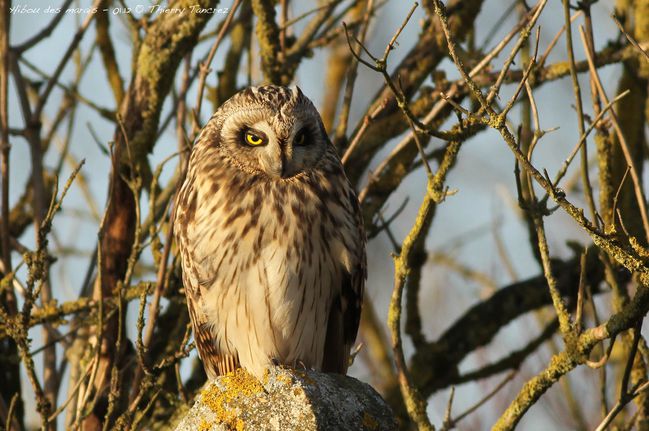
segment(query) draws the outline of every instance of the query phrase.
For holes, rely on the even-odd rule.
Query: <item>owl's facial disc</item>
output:
[[[262,111],[253,116],[247,115],[240,118],[236,115],[227,120],[225,126],[228,151],[241,165],[263,172],[272,178],[281,179],[287,179],[316,166],[325,150],[326,142],[320,135],[320,129],[311,118],[302,118],[296,116],[287,121],[286,116],[262,115]]]
[[[314,166],[321,153],[318,143],[308,125],[300,121],[296,121],[291,127],[280,127],[265,120],[262,120],[250,126],[244,134],[245,144],[250,145],[249,133],[255,133],[264,144],[256,146],[255,150],[260,165],[263,171],[272,177],[286,179],[294,176]]]
[[[314,106],[297,88],[291,89],[280,87],[270,86],[266,87],[253,87],[242,91],[226,102],[215,116],[219,124],[219,146],[238,167],[250,173],[255,172],[263,173],[272,179],[283,180],[291,178],[302,173],[317,169],[330,144],[318,113]]]

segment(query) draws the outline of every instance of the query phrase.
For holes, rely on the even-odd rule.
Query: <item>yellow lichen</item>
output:
[[[276,376],[276,380],[279,382],[289,386],[293,384],[291,377],[283,374],[280,374]]]
[[[646,259],[649,258],[649,249],[646,248],[641,245],[637,238],[636,238],[632,236],[630,237],[629,238],[629,242],[634,251],[642,258]]]
[[[236,431],[243,431],[245,430],[245,426],[244,422],[240,419],[237,419],[236,424]]]
[[[211,424],[207,421],[203,419],[201,422],[201,424],[199,426],[199,431],[209,431],[211,428]]]
[[[233,372],[220,377],[219,381],[224,389],[220,390],[212,386],[202,392],[203,403],[215,413],[217,418],[217,422],[225,425],[230,429],[240,431],[245,429],[245,424],[238,416],[236,405],[236,401],[241,398],[250,398],[264,391],[263,387],[256,378],[240,368]]]

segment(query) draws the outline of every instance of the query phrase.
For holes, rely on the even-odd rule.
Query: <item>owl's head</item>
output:
[[[216,136],[209,136],[207,140],[210,145],[217,145],[222,153],[240,168],[252,173],[263,173],[272,178],[279,179],[287,179],[316,167],[330,145],[319,114],[311,102],[297,86],[292,88],[270,85],[257,87],[249,87],[234,95],[219,108],[210,121],[213,123],[210,128]]]

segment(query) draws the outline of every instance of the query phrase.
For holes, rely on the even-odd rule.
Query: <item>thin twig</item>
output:
[[[410,252],[423,229],[423,221],[434,204],[432,197],[432,178],[429,178],[427,188],[430,192],[426,194],[420,207],[416,222],[403,242],[400,255],[394,257],[395,268],[394,285],[388,313],[388,325],[392,338],[392,344],[401,392],[405,402],[408,413],[420,430],[434,430],[426,412],[426,401],[420,394],[408,371],[403,351],[401,333],[402,296],[408,270],[407,266],[410,258]]]
[[[95,365],[96,360],[97,362],[97,357],[93,357],[86,367],[82,375],[71,390],[67,399],[53,412],[49,418],[49,422],[55,421],[58,416],[62,413],[73,399],[74,399],[82,384],[90,373]]]
[[[14,415],[17,405],[20,399],[20,395],[18,392],[13,395],[5,418],[5,431],[16,431],[20,429],[17,419]],[[4,400],[0,400],[0,402],[4,403]]]
[[[646,206],[645,199],[642,189],[642,184],[638,172],[635,161],[632,156],[627,142],[616,115],[615,109],[611,108],[610,114],[616,134],[627,164],[630,168],[630,174],[633,182],[635,195],[641,217],[646,239],[649,243],[649,219]],[[583,27],[579,27],[580,34],[586,53],[591,75],[594,79],[600,97],[605,104],[609,105],[609,100],[606,94],[600,79],[591,54],[588,47]]]
[[[611,15],[611,17],[621,32],[633,46],[637,49],[644,55],[647,60],[649,60],[649,54],[645,49],[641,47],[635,39],[626,31],[622,25],[614,15]]]
[[[451,427],[454,427],[463,419],[474,412],[483,405],[491,399],[514,378],[518,371],[514,370],[507,375],[495,388],[475,404],[462,413],[454,418],[450,419]]]
[[[562,0],[564,13],[564,18],[566,29],[566,47],[567,51],[576,109],[577,113],[577,123],[580,136],[586,136],[585,127],[585,121],[583,109],[583,103],[581,95],[581,91],[576,68],[576,64],[573,47],[569,0]],[[583,145],[580,149],[581,155],[581,170],[582,184],[584,188],[584,195],[591,214],[591,218],[598,228],[599,222],[595,205],[592,188],[589,177],[587,145]],[[584,49],[588,50],[587,45]]]
[[[540,67],[544,67],[548,56],[556,45],[559,39],[566,29],[565,23],[562,28],[557,32],[546,48],[538,63]],[[572,15],[570,19],[570,23],[574,22],[574,21],[584,13],[581,10]]]
[[[406,116],[416,127],[420,131],[434,137],[445,140],[451,140],[458,137],[457,133],[439,131],[424,124],[412,113],[405,95],[401,88],[394,81],[387,70],[387,63],[388,57],[396,42],[396,39],[403,29],[414,12],[418,4],[415,3],[404,21],[387,46],[382,58],[378,58],[371,54],[365,45],[356,40],[358,44],[363,50],[372,60],[373,64],[364,59],[356,52],[352,46],[349,33],[345,23],[343,23],[349,48],[354,58],[359,62],[372,70],[382,74],[387,85],[392,92],[396,100],[399,107]],[[345,163],[347,153],[350,153],[352,146],[351,144],[343,158],[343,163]],[[422,160],[425,159],[425,155],[421,154]]]
[[[334,144],[337,148],[341,148],[341,142],[347,139],[346,135],[347,133],[348,121],[351,108],[351,104],[357,75],[359,62],[357,58],[353,57],[352,62],[348,70],[341,111],[339,115],[338,124],[334,139]],[[366,6],[366,10],[361,22],[361,26],[357,37],[356,38],[361,45],[364,44],[369,26],[369,22],[374,5],[374,0],[368,0]]]
[[[10,217],[9,191],[10,167],[9,162],[10,156],[9,127],[8,111],[9,95],[8,90],[10,63],[9,58],[9,46],[10,16],[9,9],[12,3],[7,0],[1,0],[0,5],[0,21],[1,25],[0,32],[0,66],[2,73],[0,73],[0,146],[1,162],[0,167],[2,179],[1,201],[0,244],[2,254],[1,257],[3,265],[3,275],[10,274],[12,270],[9,221]],[[12,316],[18,311],[14,290],[7,289],[3,295],[2,304]]]
[[[491,87],[486,99],[487,104],[481,103],[481,111],[485,111],[491,115],[489,106],[497,95],[517,54],[527,41],[532,30],[545,7],[547,0],[541,0],[532,10],[533,12],[519,38],[508,56],[499,73],[495,83]],[[455,51],[455,44],[450,34],[445,13],[440,1],[435,0],[436,12],[440,18],[450,51],[453,46],[451,53],[454,61],[459,66],[459,70],[463,71],[463,66]],[[475,91],[477,87],[469,81],[466,82],[475,97],[479,97]],[[466,77],[464,73],[462,78],[466,81]],[[436,7],[439,4],[441,8]]]
[[[33,113],[34,118],[39,118],[48,99],[50,94],[63,70],[68,63],[69,58],[77,48],[87,29],[95,16],[95,13],[89,13],[75,34],[71,42],[64,53],[61,57],[58,65],[40,96]],[[91,7],[92,8],[98,8],[102,0],[95,0]]]
[[[578,289],[577,303],[575,315],[575,330],[577,334],[581,333],[582,327],[583,306],[585,297],[586,281],[586,275],[587,255],[588,249],[585,249],[581,256],[580,261],[580,273]]]
[[[66,14],[66,12],[73,0],[64,0],[60,8],[60,10],[45,28],[24,42],[11,48],[18,55],[35,46],[43,40],[51,35],[61,20]]]
[[[543,221],[543,216],[536,211],[533,216],[536,227],[537,236],[539,251],[541,256],[544,272],[548,285],[552,299],[553,304],[559,320],[560,330],[566,343],[569,344],[569,339],[572,334],[572,326],[569,313],[566,305],[557,287],[557,282],[552,270],[551,261]]]
[[[448,430],[452,428],[452,421],[451,417],[452,413],[452,408],[455,392],[455,387],[451,386],[450,394],[445,411],[443,422],[443,424],[440,431],[444,431]]]
[[[222,26],[220,31],[205,60],[200,63],[199,70],[200,70],[197,91],[196,107],[194,111],[194,129],[200,129],[199,123],[201,110],[206,77],[210,70],[210,65],[215,55],[217,50],[229,28],[235,13],[242,0],[235,0]]]
[[[626,405],[632,401],[638,396],[644,392],[649,388],[649,380],[643,383],[638,385],[619,399],[601,423],[597,427],[594,431],[604,431],[621,411],[623,410]]]
[[[588,136],[593,129],[597,127],[599,122],[606,113],[609,110],[620,100],[625,97],[630,93],[630,90],[626,90],[619,94],[601,110],[585,131],[583,135],[581,135],[579,140],[573,148],[568,157],[564,161],[553,182],[554,187],[558,186],[560,181],[565,175],[569,166],[581,147],[585,143]]]
[[[286,44],[287,28],[286,23],[288,20],[288,0],[280,0],[281,20],[279,29],[280,47],[280,51],[281,61],[286,61]]]

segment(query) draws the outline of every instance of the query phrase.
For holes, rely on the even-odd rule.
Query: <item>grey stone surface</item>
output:
[[[388,404],[368,385],[348,376],[282,368],[271,368],[261,383],[242,370],[219,378],[205,386],[194,405],[177,426],[175,431],[272,430],[276,431],[357,430],[384,431],[397,429],[396,423]]]

